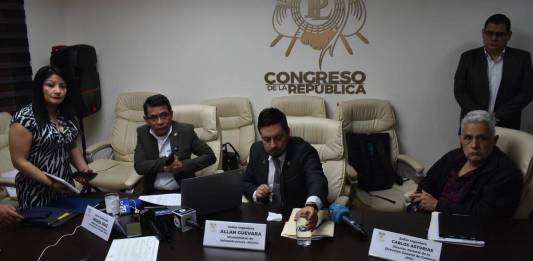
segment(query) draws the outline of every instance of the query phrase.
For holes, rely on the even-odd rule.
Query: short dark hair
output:
[[[143,108],[145,116],[147,116],[147,110],[148,106],[151,107],[166,106],[170,113],[172,111],[170,103],[167,97],[161,94],[155,94],[157,95],[153,95],[147,98],[143,105]]]
[[[65,97],[63,101],[58,107],[59,114],[63,116],[66,120],[70,120],[77,124],[76,118],[74,117],[71,103],[72,99],[72,90],[69,90],[69,82],[67,82],[67,78],[65,76],[58,67],[54,66],[47,65],[40,68],[35,74],[33,82],[32,97],[32,109],[35,117],[38,124],[42,126],[49,122],[50,120],[46,106],[46,103],[44,99],[43,88],[44,82],[49,78],[54,75],[61,77],[65,82],[67,86],[67,91]]]
[[[484,28],[486,28],[489,23],[496,24],[504,24],[507,32],[511,33],[511,22],[509,18],[503,14],[494,14],[487,19],[484,25]]]
[[[270,107],[272,108],[267,108],[262,110],[259,115],[258,120],[258,129],[260,130],[264,127],[270,126],[276,124],[281,124],[281,126],[284,131],[288,131],[289,129],[287,121],[285,114],[278,109],[274,108]]]

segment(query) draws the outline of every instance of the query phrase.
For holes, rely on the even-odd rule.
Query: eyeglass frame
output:
[[[159,121],[157,120],[161,120],[163,121],[167,120],[171,117],[172,113],[167,111],[164,111],[157,115],[153,115],[145,116],[143,118],[148,121],[155,122]]]

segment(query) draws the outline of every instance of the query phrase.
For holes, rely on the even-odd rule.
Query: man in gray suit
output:
[[[470,111],[477,110],[487,110],[495,116],[498,126],[516,129],[520,129],[521,113],[522,109],[529,104],[533,96],[533,72],[530,52],[506,46],[512,35],[510,19],[502,14],[495,14],[488,18],[482,31],[483,47],[470,50],[462,54],[455,76],[454,91],[455,97],[461,108],[461,118]]]
[[[209,146],[198,138],[192,125],[178,122],[172,120],[172,112],[169,100],[164,95],[159,94],[148,97],[143,106],[145,116],[144,117],[146,124],[137,129],[137,144],[135,149],[134,162],[134,167],[137,173],[144,176],[144,190],[143,194],[151,194],[174,193],[179,191],[180,184],[182,179],[193,177],[195,172],[215,163],[216,158],[213,152]],[[195,159],[191,159],[191,154],[197,155]]]

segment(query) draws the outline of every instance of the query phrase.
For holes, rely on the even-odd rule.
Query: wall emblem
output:
[[[353,55],[353,51],[349,43],[348,38],[355,36],[359,40],[368,45],[368,40],[361,32],[366,20],[366,9],[363,0],[278,0],[273,15],[272,21],[274,29],[278,34],[272,42],[270,47],[274,47],[283,38],[289,38],[290,42],[284,55],[288,58],[298,39],[304,45],[320,51],[319,60],[319,67],[322,71],[322,63],[325,55],[328,54],[332,57],[335,48],[339,40],[350,55]]]

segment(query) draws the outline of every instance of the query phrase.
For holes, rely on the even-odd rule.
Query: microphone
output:
[[[336,223],[343,223],[347,225],[366,238],[368,235],[365,230],[363,224],[360,223],[356,221],[349,216],[349,209],[344,206],[336,203],[332,203],[329,208],[330,216],[331,219]]]

